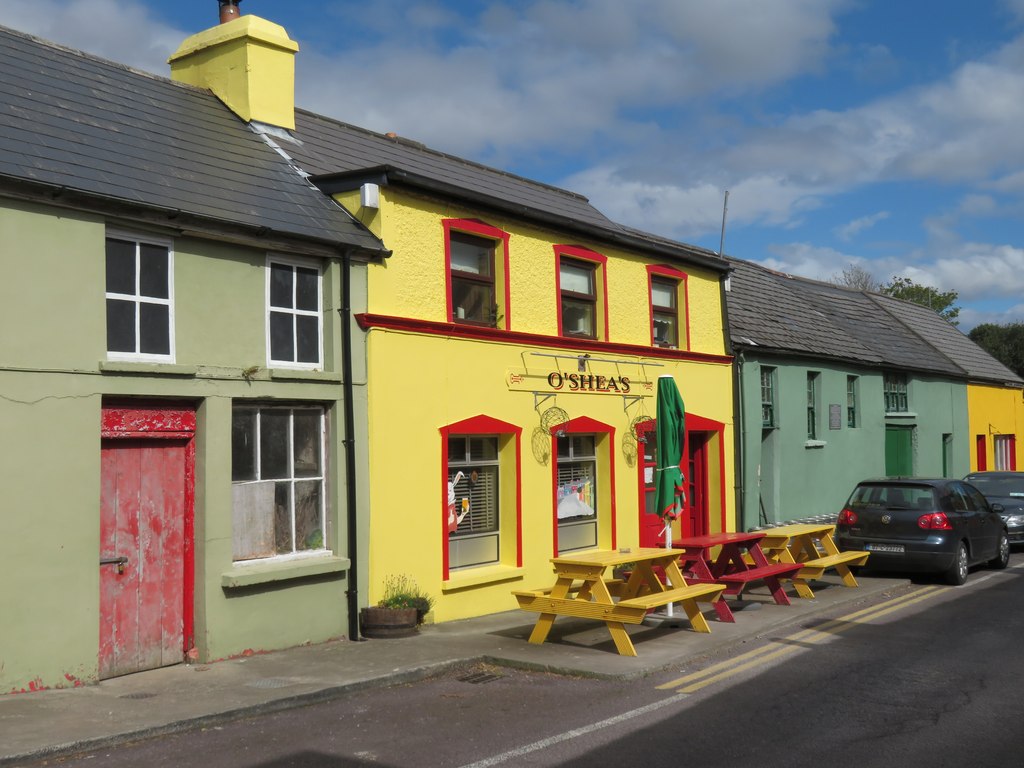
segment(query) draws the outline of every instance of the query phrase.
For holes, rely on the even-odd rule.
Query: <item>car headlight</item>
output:
[[[1007,526],[1014,527],[1024,526],[1024,513],[1017,514],[1001,515]]]

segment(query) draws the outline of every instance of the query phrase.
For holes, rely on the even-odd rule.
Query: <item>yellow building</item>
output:
[[[1021,461],[1021,452],[1024,445],[1024,390],[1018,385],[999,386],[990,384],[969,383],[967,389],[970,432],[974,440],[974,449],[971,453],[971,471],[998,470],[1016,470],[1024,465]]]
[[[357,317],[368,336],[370,547],[370,599],[389,573],[406,572],[437,599],[436,620],[473,616],[515,607],[509,590],[550,580],[550,558],[570,550],[659,544],[663,541],[661,519],[645,510],[653,501],[655,383],[661,374],[674,377],[688,409],[690,505],[680,522],[685,533],[726,530],[733,516],[731,359],[725,354],[721,304],[724,267],[713,255],[591,222],[541,220],[523,206],[479,198],[464,190],[459,199],[407,182],[404,173],[390,171],[370,182],[359,173],[316,181],[328,189],[357,186],[336,196],[357,215],[369,214],[359,201],[363,184],[377,182],[374,227],[394,255],[368,268],[367,311]],[[474,166],[474,172],[517,189],[517,197],[587,209],[584,200],[565,193]],[[449,502],[457,524],[449,527]]]
[[[512,589],[548,582],[551,557],[571,550],[662,543],[661,519],[644,511],[653,501],[655,382],[660,375],[673,376],[687,405],[690,504],[675,529],[688,533],[725,530],[733,518],[733,395],[723,322],[723,282],[728,266],[713,253],[625,228],[609,220],[579,195],[462,160],[392,134],[382,135],[293,109],[294,44],[280,26],[244,15],[187,39],[170,61],[176,79],[211,90],[316,184],[382,239],[392,255],[349,270],[351,306],[336,307],[344,316],[355,315],[366,340],[366,361],[354,360],[355,376],[365,375],[365,402],[357,380],[352,405],[364,433],[346,437],[344,448],[358,456],[350,524],[362,551],[352,573],[362,603],[376,603],[388,576],[405,574],[436,599],[434,618],[441,621],[513,609]]]

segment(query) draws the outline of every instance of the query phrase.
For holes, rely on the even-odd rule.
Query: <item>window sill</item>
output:
[[[804,445],[805,449],[819,449],[824,447],[827,445],[827,441],[817,440],[807,440]]]
[[[348,558],[333,556],[320,556],[305,558],[237,566],[221,574],[221,586],[226,589],[233,589],[346,571],[350,568],[351,563]]]
[[[198,374],[198,366],[182,365],[172,363],[117,361],[100,361],[99,366],[100,372],[104,373],[146,375],[160,375],[194,377]]]
[[[289,380],[318,381],[335,383],[339,383],[344,379],[340,373],[318,370],[300,369],[269,368],[269,375],[272,380]]]
[[[454,592],[463,589],[514,580],[521,580],[524,575],[524,568],[498,565],[496,566],[486,566],[450,573],[448,580],[442,584],[442,593]]]
[[[905,412],[885,412],[885,419],[892,419],[907,418],[905,419],[917,418],[917,413],[915,412],[903,411]]]

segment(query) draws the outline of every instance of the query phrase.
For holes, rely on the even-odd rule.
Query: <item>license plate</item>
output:
[[[876,552],[899,553],[904,553],[904,545],[871,543],[865,546],[865,550]]]

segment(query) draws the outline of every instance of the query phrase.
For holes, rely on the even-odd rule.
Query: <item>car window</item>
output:
[[[969,507],[968,500],[958,485],[955,484],[951,486],[950,493],[950,500],[954,511],[964,512],[973,507]]]
[[[876,485],[862,485],[857,487],[851,497],[849,504],[852,508],[862,508],[871,507],[895,509],[936,509],[933,487],[927,486],[914,486],[900,485],[896,486]]]
[[[1024,475],[999,475],[978,474],[966,476],[965,480],[976,487],[983,495],[996,496],[1024,497]]]
[[[964,484],[963,487],[965,490],[969,500],[973,505],[974,508],[980,510],[988,510],[988,505],[986,500],[979,490],[968,484]]]

